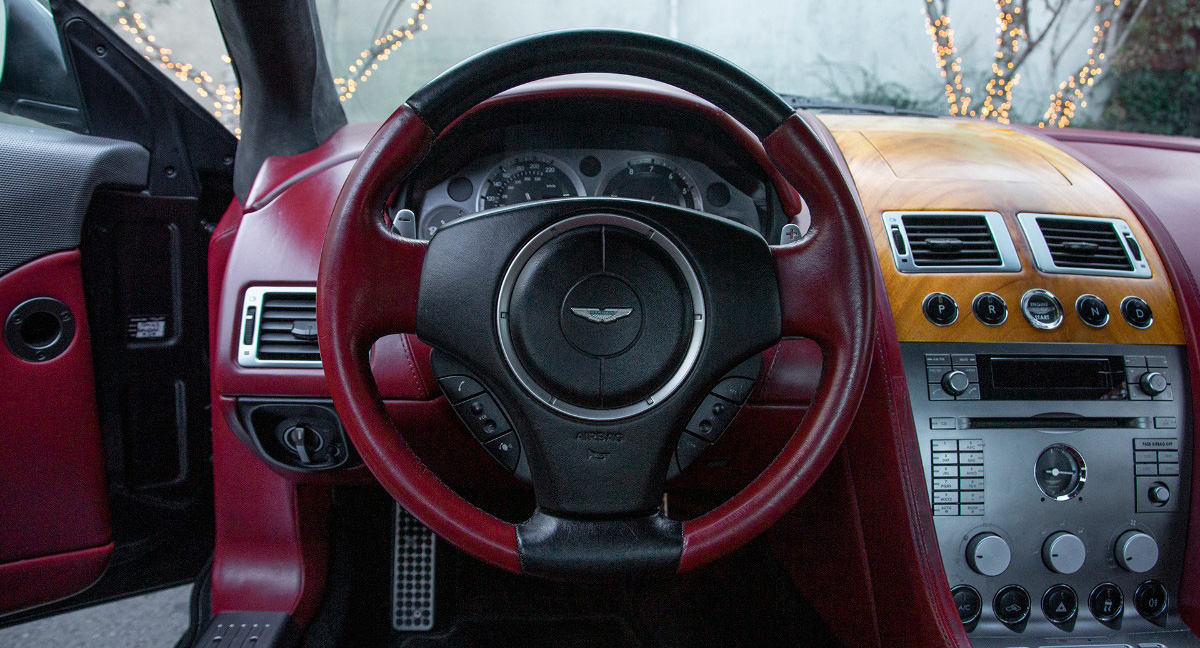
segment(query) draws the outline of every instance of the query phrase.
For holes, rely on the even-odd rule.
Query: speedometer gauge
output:
[[[701,200],[698,189],[689,176],[673,163],[662,159],[650,157],[641,157],[629,160],[624,168],[617,171],[608,181],[603,191],[604,195],[616,197],[633,198],[676,205],[691,209],[702,209]]]
[[[478,209],[482,210],[533,201],[579,196],[584,194],[582,184],[567,166],[548,156],[540,155],[525,155],[506,159],[495,167],[481,186],[478,201]]]

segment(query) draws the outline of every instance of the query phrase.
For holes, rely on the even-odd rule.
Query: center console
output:
[[[1178,616],[1177,605],[1189,501],[1191,443],[1185,367],[1181,346],[1153,345],[909,342],[902,350],[941,556],[959,614],[975,646],[1061,645],[1068,639],[1092,646],[1102,636],[1101,645],[1198,645]]]

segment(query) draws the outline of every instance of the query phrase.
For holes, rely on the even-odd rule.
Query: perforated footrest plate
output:
[[[393,584],[393,627],[399,631],[429,631],[434,625],[436,567],[436,539],[433,532],[398,504],[395,507]]]

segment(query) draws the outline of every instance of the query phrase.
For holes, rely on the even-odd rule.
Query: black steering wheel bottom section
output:
[[[682,524],[656,512],[645,516],[615,520],[566,519],[538,509],[527,521],[517,525],[517,539],[523,573],[558,580],[578,580],[593,581],[606,578],[626,577],[668,576],[677,572],[683,545]]]
[[[795,111],[767,86],[729,61],[694,46],[648,34],[628,31],[592,29],[563,31],[526,37],[489,50],[450,69],[411,96],[407,102],[437,135],[476,105],[499,93],[529,82],[554,76],[578,73],[605,73],[629,75],[663,82],[700,96],[732,115],[761,139],[773,132]]]

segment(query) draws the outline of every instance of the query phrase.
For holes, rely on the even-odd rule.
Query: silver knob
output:
[[[963,371],[953,370],[944,374],[941,380],[941,385],[946,393],[956,396],[963,394],[969,388],[969,378]]]
[[[1168,385],[1167,379],[1161,372],[1151,371],[1142,374],[1139,379],[1139,385],[1143,392],[1151,396],[1155,396],[1163,393],[1167,389]]]
[[[1085,561],[1086,549],[1081,539],[1076,535],[1066,532],[1057,532],[1048,537],[1042,546],[1042,558],[1048,569],[1060,574],[1072,574],[1079,570]]]
[[[1148,490],[1147,496],[1150,502],[1158,506],[1163,506],[1169,502],[1171,495],[1169,487],[1165,484],[1161,482],[1155,482]]]
[[[981,533],[972,538],[967,547],[966,558],[970,568],[981,575],[990,576],[998,576],[1008,568],[1011,560],[1011,551],[1007,542],[999,536],[993,533]]]
[[[1130,572],[1141,573],[1147,572],[1155,566],[1159,557],[1159,549],[1155,540],[1147,534],[1140,531],[1132,530],[1126,532],[1119,537],[1114,548],[1114,556],[1119,565]]]

